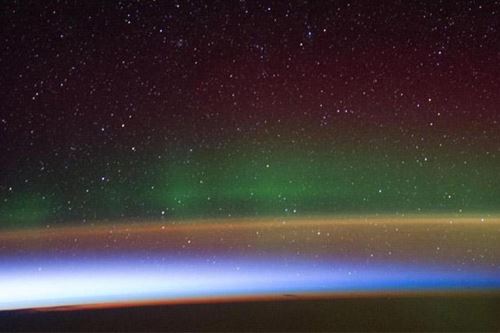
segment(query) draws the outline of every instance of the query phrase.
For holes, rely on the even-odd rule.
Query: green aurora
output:
[[[348,141],[334,145],[318,145],[311,150],[311,142],[302,143],[279,141],[251,146],[242,141],[217,149],[184,150],[165,158],[152,159],[149,151],[138,157],[144,160],[144,169],[128,168],[124,159],[115,167],[107,163],[94,168],[78,169],[79,174],[66,175],[64,179],[77,182],[73,187],[61,185],[61,180],[47,178],[29,187],[14,189],[0,207],[0,219],[3,227],[41,225],[67,220],[79,221],[83,220],[129,218],[177,218],[210,217],[360,214],[445,213],[494,213],[500,209],[500,167],[494,155],[459,153],[448,148],[443,152],[428,150],[427,155],[406,153],[395,145],[380,148],[380,144],[374,144],[372,150],[365,145],[355,146]],[[93,179],[91,184],[78,183],[78,179]]]

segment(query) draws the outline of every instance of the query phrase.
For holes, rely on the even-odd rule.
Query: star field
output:
[[[166,218],[365,213],[496,213],[500,207],[500,128],[499,1],[419,2],[385,1],[373,3],[340,1],[333,3],[262,1],[215,2],[57,1],[8,1],[1,4],[0,97],[0,224],[7,227],[135,217]]]
[[[203,325],[204,316],[230,329],[236,302],[252,304],[242,316],[248,321],[293,324],[313,313],[313,319],[294,328],[334,323],[338,330],[346,317],[371,329],[392,327],[391,322],[403,322],[409,330],[450,331],[498,327],[497,311],[500,280],[500,1],[219,1],[10,1],[0,3],[0,304],[0,327],[13,327],[15,322],[32,322],[37,331],[45,324],[55,331],[62,322],[81,330],[89,324],[99,326],[99,313],[116,328],[118,323],[130,330],[148,321],[174,329],[171,322],[193,323],[208,330],[216,326]],[[157,323],[149,309],[115,317],[112,307],[166,306]],[[182,304],[207,303],[203,316],[189,310],[186,318],[176,315]],[[285,311],[284,320],[275,315],[287,302],[302,306],[297,314]],[[83,313],[81,325],[63,313]],[[225,302],[232,311],[218,311],[215,302]],[[399,298],[410,304],[406,310],[393,301]],[[326,301],[325,311],[308,301]],[[274,318],[258,320],[259,311]],[[359,308],[344,307],[346,298]],[[453,299],[442,304],[437,297]],[[381,311],[373,304],[386,304]]]

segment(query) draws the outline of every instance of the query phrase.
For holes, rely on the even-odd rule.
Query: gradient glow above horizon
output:
[[[413,290],[498,290],[500,187],[500,46],[499,42],[500,2],[382,2],[190,1],[160,2],[4,1],[0,4],[0,251],[0,305],[5,308],[167,298],[267,295],[271,293],[402,292]],[[359,274],[346,279],[344,273],[358,266]],[[200,271],[182,269],[195,261]],[[97,283],[103,287],[91,287],[90,272]],[[170,284],[186,281],[174,291]],[[258,275],[260,268],[269,273],[265,278]],[[215,259],[216,265],[201,264]],[[151,285],[140,283],[151,277]]]
[[[90,305],[133,304],[161,302],[174,303],[185,300],[208,303],[211,299],[224,300],[264,297],[275,299],[315,295],[369,295],[375,293],[383,295],[389,293],[402,295],[414,292],[480,292],[500,290],[500,270],[492,271],[458,272],[447,267],[413,266],[406,264],[389,263],[376,265],[364,265],[349,263],[304,261],[284,263],[277,258],[254,259],[241,257],[225,258],[216,263],[187,256],[176,256],[167,260],[163,257],[139,260],[116,258],[53,260],[42,259],[31,262],[3,262],[0,277],[0,310],[73,306]],[[5,266],[17,268],[4,270]]]
[[[134,221],[87,226],[8,231],[0,235],[0,309],[7,310],[17,309],[92,306],[116,306],[188,302],[204,302],[261,299],[298,299],[305,297],[338,297],[380,295],[433,294],[445,292],[455,294],[500,292],[499,233],[500,220],[496,217],[431,217],[366,216],[362,218],[356,217],[225,219],[170,221]]]

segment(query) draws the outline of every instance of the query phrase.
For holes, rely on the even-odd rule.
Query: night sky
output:
[[[500,1],[361,1],[357,2],[193,1],[2,1],[0,13],[0,228],[87,223],[108,219],[267,216],[359,214],[494,214],[500,210]]]

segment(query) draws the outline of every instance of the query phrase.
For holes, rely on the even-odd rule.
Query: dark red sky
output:
[[[121,173],[121,183],[133,184],[140,170],[147,169],[151,161],[205,149],[212,150],[236,145],[238,151],[247,151],[249,146],[270,145],[280,151],[285,140],[288,144],[303,143],[309,153],[334,149],[337,144],[371,151],[396,152],[394,159],[409,156],[419,161],[427,154],[462,161],[464,155],[488,164],[487,173],[493,175],[500,146],[500,42],[499,36],[500,6],[499,1],[359,1],[355,2],[215,1],[147,2],[125,1],[6,1],[1,4],[0,25],[0,85],[0,166],[3,170],[0,186],[0,199],[9,200],[13,187],[27,194],[49,184],[60,192],[73,194],[93,186],[102,189],[102,184],[94,179],[105,168],[109,174]],[[261,148],[260,156],[248,154],[249,160],[266,159],[274,153]],[[223,159],[231,160],[231,153],[223,152]]]

